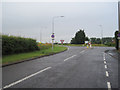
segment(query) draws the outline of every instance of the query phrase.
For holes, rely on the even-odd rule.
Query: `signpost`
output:
[[[85,44],[88,44],[88,41],[85,41]]]
[[[54,39],[55,36],[53,32],[51,36],[52,40],[52,49],[53,51]]]
[[[118,34],[118,39],[120,39],[120,31]]]
[[[85,44],[87,44],[87,48],[90,48],[88,46],[89,42],[87,41],[85,41]]]
[[[64,40],[60,40],[61,42],[62,45],[64,41]]]
[[[64,40],[60,40],[62,45],[63,45]]]
[[[51,36],[52,38],[56,37],[54,35],[54,32]]]

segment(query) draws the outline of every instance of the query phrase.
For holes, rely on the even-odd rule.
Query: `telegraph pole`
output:
[[[103,44],[103,39],[102,41],[103,37],[103,29],[102,25],[99,25],[101,29],[101,44]]]

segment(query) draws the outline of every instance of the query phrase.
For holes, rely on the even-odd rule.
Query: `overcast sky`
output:
[[[70,42],[71,38],[74,37],[75,33],[79,30],[77,29],[84,29],[87,36],[90,37],[101,37],[101,29],[99,25],[102,25],[103,29],[103,36],[106,37],[112,37],[114,36],[114,32],[118,29],[118,7],[117,2],[72,2],[3,2],[2,7],[2,21],[3,29],[2,33],[7,34],[19,36],[29,37],[37,39],[37,41],[40,41],[40,31],[41,33],[41,38],[42,42],[51,42],[52,24],[52,17],[57,16],[66,16],[62,18],[56,18],[55,21],[55,41],[61,42],[59,41],[64,38],[65,42]]]

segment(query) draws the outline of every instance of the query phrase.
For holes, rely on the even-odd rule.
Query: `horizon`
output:
[[[99,25],[102,25],[103,33],[103,37],[114,37],[114,33],[117,29],[118,31],[118,21],[117,23],[118,18],[118,14],[117,9],[118,9],[117,2],[75,2],[71,3],[67,2],[38,2],[40,3],[32,2],[3,2],[2,5],[3,14],[2,12],[3,18],[3,29],[2,33],[17,36],[28,37],[32,38],[37,39],[37,41],[47,42],[51,42],[52,26],[52,19],[54,16],[58,16],[62,15],[66,17],[60,18],[56,18],[54,22],[55,24],[55,41],[61,42],[59,41],[62,39],[64,39],[66,43],[69,43],[73,37],[74,37],[76,32],[80,29],[84,29],[85,32],[87,37],[91,38],[92,37],[101,38],[101,29]]]

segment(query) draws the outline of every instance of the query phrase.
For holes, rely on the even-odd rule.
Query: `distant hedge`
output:
[[[30,38],[26,38],[13,36],[2,35],[2,55],[5,55],[17,53],[28,52],[38,50],[40,49],[38,48],[36,40]]]

